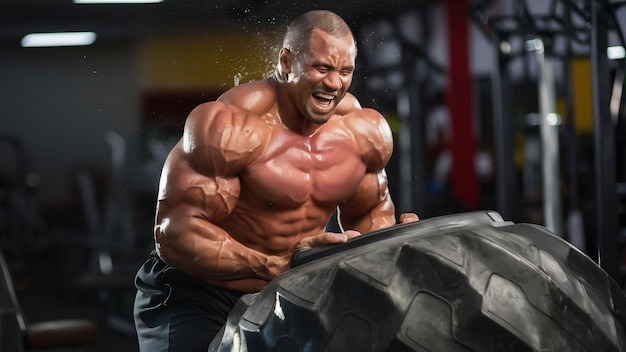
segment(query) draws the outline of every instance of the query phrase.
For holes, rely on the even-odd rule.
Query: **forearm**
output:
[[[268,281],[287,269],[280,257],[272,256],[245,246],[231,237],[227,232],[217,226],[199,218],[189,218],[184,221],[162,221],[166,224],[155,227],[155,237],[157,245],[157,251],[163,260],[174,267],[193,276],[209,281],[232,281],[246,279],[256,279]]]
[[[349,230],[347,229],[355,230],[363,234],[391,226],[396,224],[395,213],[395,209],[393,204],[390,199],[386,199],[378,203],[377,203],[361,215],[355,216],[349,212],[344,212],[340,210],[340,220],[344,229]]]

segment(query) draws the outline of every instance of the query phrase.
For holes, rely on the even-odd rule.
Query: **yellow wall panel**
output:
[[[575,130],[579,133],[591,133],[593,129],[593,114],[591,70],[591,64],[590,59],[586,58],[572,59],[573,104],[573,113]]]
[[[281,41],[280,36],[267,31],[249,33],[224,30],[221,32],[212,32],[201,36],[197,32],[192,35],[178,34],[158,37],[147,40],[140,48],[140,60],[142,83],[143,89],[168,90],[189,90],[206,89],[222,91],[234,86],[235,76],[240,77],[240,83],[263,78],[273,70]]]

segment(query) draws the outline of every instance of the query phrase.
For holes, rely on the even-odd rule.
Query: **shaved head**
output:
[[[339,16],[331,11],[323,10],[314,10],[301,15],[292,21],[288,27],[283,43],[283,47],[289,50],[296,55],[309,46],[309,39],[313,30],[317,28],[337,38],[342,38],[348,35],[353,36],[351,30],[346,22]]]

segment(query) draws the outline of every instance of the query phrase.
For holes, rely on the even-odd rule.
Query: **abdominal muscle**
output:
[[[237,208],[225,219],[217,224],[229,233],[233,239],[251,248],[269,255],[281,256],[287,255],[294,244],[307,237],[319,234],[323,232],[327,221],[333,209],[325,209],[306,204],[296,209],[286,209],[276,210],[270,205],[240,203]],[[267,281],[259,279],[243,279],[228,281],[217,281],[209,280],[208,282],[218,286],[242,292],[257,292],[267,285]]]
[[[246,204],[241,202],[228,217],[218,224],[236,240],[251,248],[270,255],[285,255],[295,243],[306,237],[322,233],[334,208],[323,208],[313,205],[310,200],[300,207],[292,209],[276,209],[277,205],[261,204]]]

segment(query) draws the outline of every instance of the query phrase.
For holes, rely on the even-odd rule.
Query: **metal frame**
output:
[[[591,9],[591,36],[592,83],[594,118],[594,146],[596,189],[596,221],[599,263],[608,272],[610,276],[617,280],[620,275],[619,260],[618,256],[619,244],[617,208],[615,142],[615,135],[611,120],[610,109],[610,98],[611,90],[608,77],[608,59],[606,53],[608,34],[608,28],[605,19],[611,10],[607,0],[589,0]]]
[[[528,40],[530,35],[547,40],[563,39],[567,41],[566,53],[559,53],[553,48],[545,54],[554,57],[568,58],[574,55],[572,43],[586,48],[592,62],[593,119],[594,123],[594,154],[596,205],[596,231],[597,253],[588,253],[592,258],[597,254],[598,262],[611,277],[618,280],[620,275],[618,255],[619,245],[616,184],[615,132],[611,125],[609,70],[606,52],[609,32],[617,30],[619,39],[624,42],[623,35],[615,18],[614,9],[625,1],[591,0],[551,0],[549,13],[542,15],[531,14],[526,0],[513,0],[513,13],[505,15],[489,15],[488,10],[495,0],[476,1],[470,10],[470,15],[491,40],[496,51],[498,67],[493,74],[494,144],[498,166],[497,171],[497,210],[506,218],[515,218],[516,186],[514,175],[512,136],[513,127],[510,120],[505,117],[510,116],[507,86],[509,79],[505,65],[510,57],[523,54],[523,50],[503,55],[500,49],[501,42],[516,35]],[[575,172],[575,157],[573,148],[569,148],[569,169]],[[573,129],[571,125],[565,127],[566,140],[572,147]],[[573,190],[574,206],[578,206],[576,190]],[[573,21],[574,16],[585,21]],[[573,186],[578,186],[575,178]],[[570,97],[572,92],[565,92]],[[591,22],[591,28],[586,26]]]

